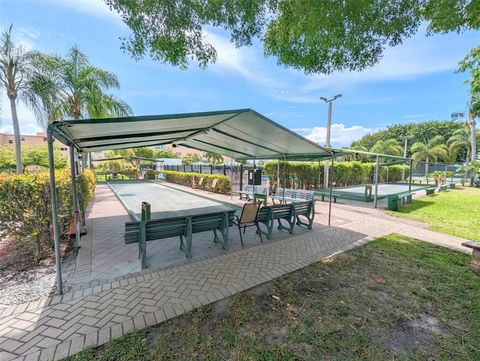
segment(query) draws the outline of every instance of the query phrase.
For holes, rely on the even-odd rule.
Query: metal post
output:
[[[253,157],[253,188],[253,201],[256,202],[255,183],[256,169],[256,166],[255,157]]]
[[[223,164],[223,173],[226,177],[227,171],[226,166],[227,165]]]
[[[329,211],[328,224],[330,227],[331,223],[331,211],[332,203],[333,187],[333,183],[331,179],[332,177],[331,176],[330,181],[329,188],[330,186],[329,198]],[[334,170],[334,158],[332,158],[332,173]]]
[[[404,141],[404,158],[406,158],[407,154],[407,150],[408,140],[407,136],[405,136]],[[402,175],[402,181],[405,181],[405,163],[403,164]]]
[[[410,164],[409,177],[409,193],[411,193],[412,180],[413,172],[413,162],[414,161],[410,160]]]
[[[70,148],[70,166],[71,174],[72,202],[74,215],[74,219],[76,227],[75,232],[75,247],[80,248],[80,239],[81,235],[80,228],[81,228],[78,203],[77,196],[76,177],[75,156],[74,152],[75,152],[73,145]]]
[[[378,189],[379,171],[379,157],[377,154],[376,159],[375,171],[374,180],[375,184],[374,201],[374,207],[377,208],[378,198]]]
[[[239,170],[240,174],[240,192],[243,188],[243,164],[240,164],[240,172]]]
[[[59,295],[63,295],[63,286],[61,265],[60,242],[60,234],[58,221],[57,214],[57,198],[55,182],[54,156],[53,145],[53,139],[52,135],[49,131],[47,135],[49,167],[50,179],[51,203],[52,217],[52,221],[54,236],[54,247],[56,264],[57,280],[57,291]]]
[[[285,204],[285,196],[286,182],[287,168],[286,155],[284,155],[284,178],[283,176],[284,185],[283,190],[284,188],[282,195],[282,203]]]
[[[327,126],[326,143],[326,147],[330,147],[331,130],[331,126],[332,106],[332,101],[331,101],[329,102],[328,103],[328,122]],[[327,159],[324,163],[324,187],[326,187],[329,183],[329,162]]]

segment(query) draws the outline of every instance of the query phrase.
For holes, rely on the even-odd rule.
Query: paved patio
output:
[[[314,231],[298,233],[293,237],[285,237],[283,232],[275,232],[274,241],[260,245],[253,231],[249,235],[249,246],[241,250],[236,241],[229,253],[214,247],[210,250],[218,253],[202,254],[200,248],[212,242],[199,243],[192,261],[183,260],[178,263],[178,245],[175,241],[176,262],[167,268],[140,272],[136,245],[128,246],[123,244],[123,228],[118,226],[129,220],[125,210],[106,184],[100,184],[97,188],[95,198],[87,222],[88,235],[82,238],[82,247],[78,255],[77,266],[72,280],[73,290],[62,296],[55,296],[45,300],[9,307],[0,311],[0,360],[44,360],[59,359],[76,353],[86,347],[100,345],[131,331],[141,329],[179,315],[199,306],[214,302],[303,267],[332,255],[386,234],[397,232],[465,251],[459,244],[464,240],[428,231],[422,223],[400,220],[389,216],[376,209],[366,208],[344,204],[333,205],[332,227],[327,227],[327,203],[317,202]],[[240,204],[226,196],[191,190],[183,186],[168,185],[180,191],[201,194],[215,200]],[[158,266],[162,245],[158,244],[148,248],[149,264]]]

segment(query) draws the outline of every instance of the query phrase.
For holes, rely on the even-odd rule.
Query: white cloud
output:
[[[257,50],[253,47],[238,48],[225,37],[209,31],[204,32],[206,40],[213,45],[217,52],[217,61],[208,67],[213,71],[220,72],[232,72],[237,74],[244,78],[251,84],[262,87],[260,89],[268,92],[272,91],[280,93],[287,84],[276,76],[272,75],[266,66],[261,61]]]
[[[331,130],[331,144],[335,147],[341,147],[350,145],[352,141],[360,139],[364,135],[376,131],[376,129],[368,128],[358,125],[354,125],[350,127],[346,126],[343,124],[333,123]],[[314,127],[312,128],[296,128],[292,130],[301,134],[310,140],[323,145],[326,143],[326,139],[327,127]]]
[[[44,130],[39,126],[35,117],[33,113],[21,102],[17,102],[17,113],[19,121],[20,129],[21,134],[35,134]],[[11,115],[10,104],[9,100],[6,94],[4,92],[1,97],[1,107],[0,132],[5,133],[13,133],[12,119]]]
[[[39,38],[42,34],[40,31],[34,28],[28,27],[18,27],[20,28],[16,29],[16,32],[20,33],[25,37],[32,38],[30,39],[35,39]]]
[[[457,68],[461,55],[465,53],[470,47],[465,40],[455,34],[449,35],[441,35],[426,37],[421,30],[418,34],[411,38],[406,40],[403,44],[396,47],[387,48],[381,61],[373,67],[360,72],[351,72],[335,73],[331,75],[317,75],[311,76],[309,80],[302,89],[306,91],[320,90],[333,87],[337,89],[344,89],[350,86],[368,82],[391,81],[397,81],[408,80],[423,76],[446,71],[452,71]]]
[[[468,36],[460,37],[455,34],[426,37],[422,28],[418,34],[396,47],[386,49],[382,60],[375,66],[360,72],[350,72],[336,73],[329,75],[305,75],[302,71],[280,68],[272,69],[269,63],[265,62],[261,47],[257,45],[249,48],[236,48],[225,36],[209,31],[205,34],[207,40],[216,48],[218,56],[217,63],[209,67],[214,71],[229,72],[244,78],[248,82],[256,87],[257,91],[273,99],[299,104],[318,103],[318,91],[333,92],[344,91],[352,87],[368,83],[388,81],[403,81],[441,72],[454,71],[460,58],[471,46],[471,40]],[[396,97],[373,98],[352,100],[349,104],[359,105],[399,101]]]
[[[121,18],[119,14],[115,11],[110,10],[109,6],[102,0],[47,0],[55,4],[55,6],[59,6],[70,9],[74,11],[80,12],[90,16],[100,17],[101,18],[115,20],[121,22]]]

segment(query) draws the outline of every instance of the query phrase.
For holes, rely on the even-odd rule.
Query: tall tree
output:
[[[429,33],[457,32],[480,28],[479,0],[347,0],[339,1],[283,0],[253,0],[249,1],[213,0],[156,0],[142,1],[120,0],[104,0],[112,10],[119,13],[132,32],[130,36],[123,38],[122,48],[138,59],[149,53],[152,59],[187,68],[190,59],[196,59],[202,67],[216,60],[216,50],[205,35],[204,28],[211,26],[221,28],[229,32],[236,46],[247,46],[253,43],[254,38],[259,38],[263,43],[265,54],[277,57],[279,64],[303,70],[307,73],[329,73],[343,70],[358,71],[374,65],[381,59],[385,48],[398,45],[417,32],[421,24],[427,23]]]
[[[42,56],[37,63],[37,70],[31,82],[36,95],[31,99],[31,103],[37,102],[37,109],[43,109],[45,116],[41,118],[47,123],[56,120],[65,119],[100,118],[132,115],[132,111],[127,103],[111,94],[106,94],[107,90],[120,88],[120,84],[116,75],[108,71],[101,69],[90,64],[88,57],[79,50],[77,46],[73,46],[64,58],[57,56]],[[82,157],[83,169],[87,163],[87,154]]]
[[[402,155],[403,151],[402,147],[398,141],[394,139],[389,139],[387,140],[381,140],[377,141],[371,149],[371,152],[382,154],[393,155],[398,156]]]
[[[215,164],[221,163],[224,161],[223,156],[220,155],[220,154],[212,152],[206,152],[204,155],[205,159],[209,162]]]
[[[43,56],[38,63],[38,69],[33,79],[33,86],[37,96],[37,100],[41,103],[47,114],[46,121],[63,119],[102,118],[112,116],[124,116],[133,114],[130,107],[123,101],[110,94],[106,94],[107,90],[120,88],[120,84],[116,75],[112,73],[94,66],[90,63],[88,57],[79,50],[77,46],[73,46],[64,58],[57,56]]]
[[[32,90],[29,85],[33,72],[35,59],[38,53],[34,51],[27,50],[22,44],[14,44],[12,37],[12,25],[7,29],[3,29],[0,36],[0,87],[5,89],[10,102],[12,121],[14,133],[15,156],[16,164],[16,173],[23,173],[21,149],[21,137],[17,109],[17,98],[28,104],[30,99]]]
[[[459,64],[458,72],[463,72],[468,71],[470,74],[470,79],[465,82],[470,85],[470,100],[467,113],[467,124],[470,129],[471,162],[476,159],[477,152],[476,125],[476,119],[480,114],[480,45],[471,51]]]
[[[445,139],[441,136],[436,136],[428,141],[427,143],[417,142],[412,145],[411,150],[412,154],[412,158],[415,162],[419,162],[424,161],[425,163],[425,177],[428,172],[429,162],[435,162],[439,160],[444,160],[448,159],[448,150],[445,144]]]
[[[467,124],[465,128],[459,129],[452,133],[451,137],[448,138],[447,142],[447,146],[454,152],[458,153],[463,148],[466,152],[466,161],[471,160],[471,143],[470,128]],[[480,138],[480,131],[476,130],[477,143],[478,147],[478,141]]]

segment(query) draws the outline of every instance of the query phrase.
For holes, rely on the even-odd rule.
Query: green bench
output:
[[[201,232],[210,231],[214,231],[214,242],[221,245],[224,249],[228,249],[229,228],[233,223],[235,210],[188,216],[184,216],[152,220],[150,219],[149,204],[145,202],[142,203],[148,205],[148,211],[144,213],[142,205],[142,221],[126,222],[124,239],[126,244],[139,243],[139,257],[141,260],[142,269],[147,269],[146,254],[146,242],[173,237],[179,237],[180,241],[180,249],[185,253],[187,258],[192,258],[191,250],[193,234]],[[219,236],[217,232],[220,232],[221,238]]]
[[[430,187],[425,189],[426,191],[426,195],[433,195],[435,193],[435,189],[437,188],[434,187]]]
[[[276,220],[278,224],[277,229],[282,230],[287,230],[291,235],[293,233],[295,225],[307,227],[308,229],[312,229],[314,214],[314,204],[313,200],[308,202],[301,202],[286,204],[280,204],[262,207],[259,211],[257,217],[257,221],[266,227],[266,232],[260,228],[260,232],[266,235],[268,239],[271,239],[275,222]]]
[[[406,193],[398,194],[397,196],[399,200],[400,205],[411,204],[412,202],[413,193],[408,193],[408,192]]]
[[[444,191],[448,191],[449,186],[445,184],[443,185],[441,185],[439,189],[439,192]]]
[[[450,188],[451,189],[457,188],[456,187],[456,183],[451,183],[449,184]]]

